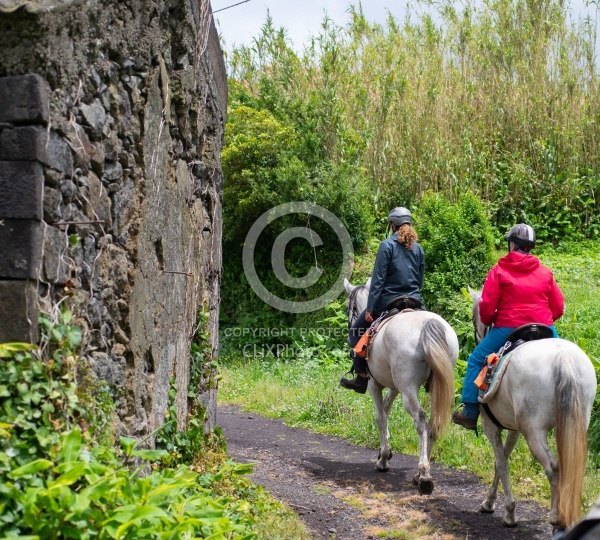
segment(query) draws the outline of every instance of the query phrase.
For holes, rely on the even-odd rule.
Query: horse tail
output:
[[[431,396],[430,427],[433,435],[437,437],[448,424],[450,411],[454,398],[454,376],[450,350],[446,337],[446,328],[438,319],[430,319],[425,322],[420,338],[419,345],[424,353],[424,357],[430,368],[432,373],[429,383],[429,392]]]
[[[558,352],[553,371],[556,388],[555,432],[559,469],[558,495],[559,499],[558,506],[560,519],[568,527],[578,519],[581,513],[581,497],[587,457],[587,423],[582,400],[583,390],[575,369],[576,359],[570,352]]]

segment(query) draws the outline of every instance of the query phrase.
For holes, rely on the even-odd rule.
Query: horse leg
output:
[[[413,478],[413,483],[418,486],[420,494],[432,494],[434,488],[434,484],[430,474],[430,464],[429,457],[430,453],[429,446],[429,437],[425,411],[421,406],[418,397],[418,387],[414,387],[402,393],[403,402],[407,411],[413,419],[414,425],[418,435],[419,441],[419,456],[418,471]]]
[[[380,449],[376,465],[376,469],[380,472],[387,472],[389,469],[389,460],[392,456],[389,440],[388,420],[392,405],[395,398],[398,394],[397,390],[389,389],[384,399],[382,393],[383,388],[373,381],[369,388],[375,406],[376,416],[376,421],[379,429],[380,437]]]
[[[428,423],[427,428],[428,435],[427,456],[428,460],[431,461],[432,450],[438,437],[437,433],[435,433],[435,430],[431,429],[430,423]]]
[[[502,443],[501,430],[493,422],[486,417],[483,418],[483,428],[486,436],[492,445],[495,457],[495,475],[494,480],[485,500],[481,505],[480,510],[488,513],[493,511],[495,502],[497,495],[498,479],[502,482],[505,498],[505,512],[503,518],[503,524],[508,527],[512,527],[516,526],[517,522],[515,518],[515,503],[510,484],[509,475],[508,458],[514,447],[518,438],[518,432],[509,432],[507,436],[506,446]]]
[[[561,522],[558,506],[559,502],[559,472],[558,461],[551,453],[548,447],[547,432],[544,430],[533,430],[523,434],[526,440],[531,453],[544,469],[550,485],[551,491],[551,507],[549,515],[549,522],[554,528],[561,529],[565,529],[565,524]]]
[[[393,403],[395,399],[399,394],[398,390],[389,388],[384,399],[384,409],[386,421],[386,427],[388,447],[388,462],[393,456],[389,443],[389,439],[390,437],[389,433],[388,424],[389,417]]]
[[[485,513],[493,513],[495,509],[495,501],[497,496],[497,492],[500,481],[500,476],[495,464],[495,473],[491,488],[488,492],[486,499],[481,505],[480,512]],[[508,461],[513,450],[519,438],[520,434],[518,431],[509,430],[504,444],[504,455],[506,460]]]

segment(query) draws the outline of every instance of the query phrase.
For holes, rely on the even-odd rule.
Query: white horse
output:
[[[380,436],[380,449],[376,466],[379,472],[389,471],[389,460],[392,456],[389,440],[388,419],[394,399],[401,393],[405,408],[412,418],[419,437],[419,456],[418,471],[413,479],[421,494],[430,494],[435,486],[430,474],[430,461],[432,448],[442,430],[447,426],[454,399],[454,373],[459,347],[456,333],[445,320],[436,314],[425,311],[411,311],[398,313],[384,325],[373,341],[368,360],[370,378],[368,388],[373,399]],[[348,294],[347,310],[350,325],[366,307],[370,282],[363,286],[353,286],[345,279],[345,287]],[[431,397],[430,418],[426,422],[426,413],[419,400],[419,389],[426,383]],[[383,398],[383,388],[390,389]]]
[[[524,343],[510,353],[510,360],[496,393],[487,403],[492,414],[503,427],[498,426],[481,407],[483,431],[493,446],[495,458],[495,476],[491,487],[480,508],[480,512],[493,513],[500,480],[505,494],[504,525],[511,527],[517,524],[515,517],[515,501],[510,487],[508,459],[522,433],[532,454],[545,470],[551,489],[551,507],[549,519],[555,530],[562,530],[579,518],[581,511],[581,494],[587,456],[587,431],[597,386],[594,367],[584,351],[575,344],[564,339],[548,338]],[[478,343],[487,332],[479,317],[480,292],[469,289],[473,303],[473,321]],[[558,460],[548,449],[548,434],[553,428],[555,432]],[[506,441],[502,442],[501,433],[504,427],[507,431]]]

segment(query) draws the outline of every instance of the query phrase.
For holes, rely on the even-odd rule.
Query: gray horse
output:
[[[392,455],[389,443],[388,418],[395,398],[401,393],[405,408],[412,418],[419,438],[419,456],[418,471],[413,479],[421,494],[430,494],[435,486],[430,474],[430,460],[432,447],[443,429],[447,426],[454,398],[454,370],[458,355],[459,346],[456,333],[442,317],[428,311],[407,311],[393,316],[381,329],[372,343],[368,359],[368,368],[370,376],[368,388],[374,402],[377,423],[380,434],[380,448],[376,469],[382,472],[389,471],[389,460]],[[366,307],[370,282],[362,286],[353,286],[345,279],[345,287],[349,296],[347,306],[350,325]],[[419,390],[426,383],[431,399],[429,420],[419,400]],[[389,389],[384,398],[383,388]]]
[[[549,520],[556,530],[564,529],[580,517],[581,509],[581,494],[587,458],[587,431],[597,386],[595,371],[591,361],[580,347],[564,339],[550,338],[523,343],[511,353],[502,380],[495,394],[486,402],[490,410],[502,427],[498,426],[483,409],[481,414],[484,433],[493,446],[495,458],[495,476],[491,487],[481,507],[481,512],[493,513],[499,483],[501,480],[505,495],[505,510],[503,521],[506,526],[516,526],[515,501],[510,487],[508,459],[522,433],[532,454],[545,470],[551,489],[551,507]],[[478,342],[487,333],[479,317],[480,292],[469,289],[473,303],[473,320]],[[558,460],[548,449],[548,435],[553,428],[555,433]],[[501,432],[507,430],[506,441],[502,443]]]

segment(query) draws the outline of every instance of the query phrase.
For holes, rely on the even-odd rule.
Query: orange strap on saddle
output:
[[[491,375],[494,368],[500,359],[500,358],[495,352],[487,356],[486,362],[481,370],[474,383],[479,389],[484,391],[487,390],[491,381]]]
[[[365,358],[367,354],[368,346],[370,338],[370,333],[367,329],[363,334],[356,346],[353,349],[356,355],[362,358]]]

